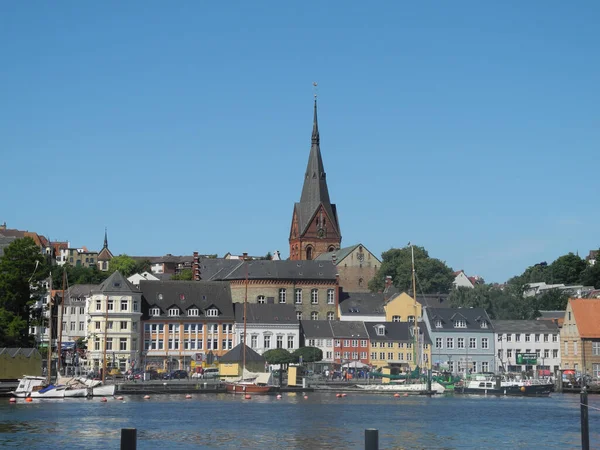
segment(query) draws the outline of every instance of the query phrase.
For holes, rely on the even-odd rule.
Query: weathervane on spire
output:
[[[317,97],[317,88],[318,84],[316,81],[312,83],[313,85],[314,98],[316,99]]]

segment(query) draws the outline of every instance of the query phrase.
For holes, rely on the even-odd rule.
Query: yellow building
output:
[[[415,318],[420,321],[422,317],[422,306],[406,293],[403,292],[387,301],[384,306],[387,322],[410,322],[414,323]]]
[[[370,356],[369,361],[371,365],[377,368],[390,367],[394,367],[404,370],[414,370],[415,366],[415,349],[414,326],[407,322],[365,322],[365,326],[369,335],[370,344],[369,349]],[[419,358],[419,366],[422,368],[431,368],[431,342],[425,325],[420,322],[419,327],[420,332],[417,347],[420,353]]]
[[[242,376],[242,362],[244,358],[243,352],[244,344],[240,343],[219,359],[219,372],[221,377],[235,377]],[[246,367],[246,371],[257,373],[265,372],[265,358],[246,345],[245,357]]]

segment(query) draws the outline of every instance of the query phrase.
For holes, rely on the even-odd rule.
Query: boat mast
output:
[[[108,320],[108,293],[106,296],[106,303],[105,320],[103,350],[103,356],[102,383],[105,384],[106,372],[107,367],[106,366],[107,338]]]
[[[65,302],[65,292],[66,272],[67,271],[63,270],[62,293],[62,297],[57,315],[57,350],[58,354],[57,365],[57,378],[60,373],[61,364],[62,344],[62,326],[63,310]]]
[[[412,272],[412,286],[414,302],[415,313],[414,320],[414,340],[415,338],[413,354],[414,354],[415,367],[419,367],[419,356],[418,345],[419,343],[418,338],[419,330],[417,314],[418,309],[416,297],[417,297],[416,288],[416,274],[415,269],[414,248],[412,244],[410,244],[411,248]]]
[[[48,335],[47,358],[48,362],[47,363],[47,384],[50,384],[51,380],[51,373],[52,351],[52,323],[53,319],[52,314],[53,307],[52,286],[52,275],[50,271],[49,288],[49,300],[48,304],[49,310],[49,318]]]
[[[247,313],[247,308],[248,286],[248,264],[247,253],[244,253],[243,256],[245,264],[245,287],[244,306],[243,313],[244,325],[243,334],[244,332],[243,343],[242,376],[242,381],[244,377],[245,366],[246,362],[246,343],[247,325],[247,321],[246,317]]]

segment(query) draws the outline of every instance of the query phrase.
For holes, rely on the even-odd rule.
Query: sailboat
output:
[[[243,340],[241,345],[242,359],[242,373],[239,380],[225,383],[226,391],[232,393],[244,393],[265,394],[270,392],[274,387],[272,384],[272,373],[252,373],[246,370],[246,352],[247,348],[246,344],[247,326],[247,307],[248,285],[248,259],[245,252],[243,256],[246,265],[245,288],[243,319],[244,326],[243,333]]]

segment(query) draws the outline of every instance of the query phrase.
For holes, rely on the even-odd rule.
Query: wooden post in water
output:
[[[370,428],[365,430],[365,450],[379,450],[379,448],[378,429]]]
[[[589,428],[588,405],[588,394],[587,389],[583,388],[580,394],[581,425],[581,436],[582,450],[590,450],[589,433]]]
[[[136,450],[137,446],[137,430],[134,428],[121,428],[121,443],[120,450]]]

